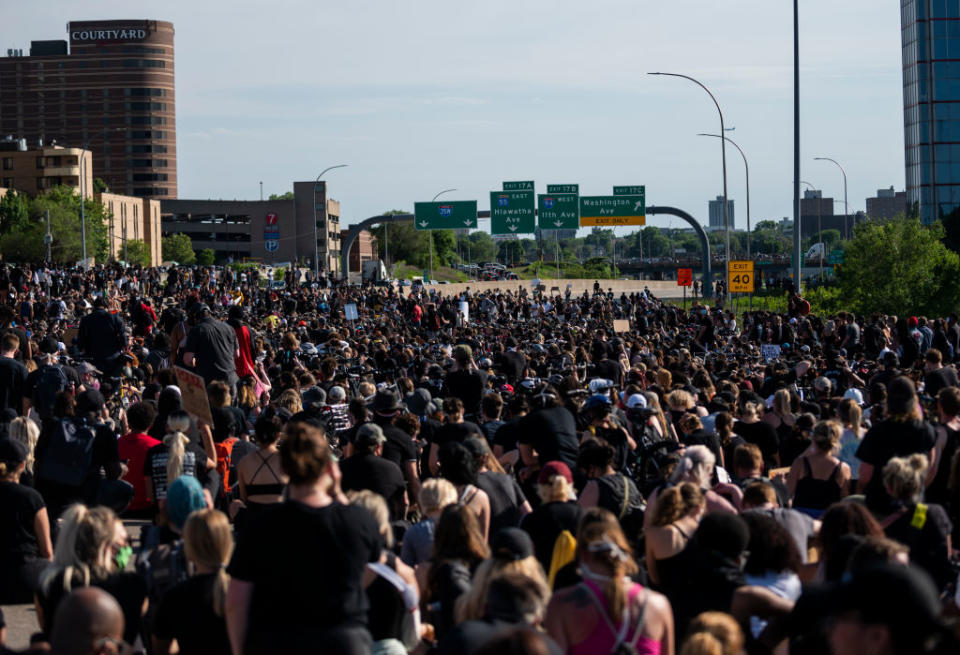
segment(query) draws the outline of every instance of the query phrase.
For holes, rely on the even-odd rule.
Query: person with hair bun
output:
[[[229,655],[231,651],[224,616],[229,577],[224,570],[234,548],[231,526],[225,514],[214,509],[203,509],[191,513],[184,526],[183,536],[186,558],[193,566],[193,575],[167,592],[161,600],[153,629],[153,653],[165,655],[172,652],[172,645],[175,640],[182,655]]]
[[[788,488],[793,499],[793,507],[817,518],[832,504],[848,494],[851,474],[849,465],[839,460],[834,454],[843,432],[843,426],[835,421],[822,421],[814,427],[811,447],[793,462],[787,481]]]
[[[289,479],[286,501],[266,508],[249,522],[237,540],[237,546],[227,570],[231,577],[226,606],[227,625],[233,652],[250,654],[311,651],[323,643],[324,652],[338,654],[369,653],[373,643],[367,627],[367,603],[360,579],[367,563],[379,561],[382,547],[379,525],[365,508],[348,505],[339,485],[340,474],[323,431],[300,421],[287,424],[279,450],[282,467]]]
[[[943,507],[937,504],[920,502],[928,469],[928,461],[925,455],[914,454],[908,457],[896,457],[891,459],[883,469],[883,479],[886,490],[896,507],[895,511],[884,519],[881,524],[887,537],[900,542],[909,547],[912,561],[929,573],[941,591],[955,578],[950,565],[952,523]]]
[[[197,478],[203,483],[206,479],[205,471],[216,467],[216,460],[201,446],[189,438],[186,433],[191,429],[191,418],[185,410],[176,410],[166,417],[167,432],[160,444],[153,447],[147,452],[143,468],[146,484],[147,496],[152,499],[155,506],[165,499],[169,487],[180,475],[190,475]]]
[[[693,619],[688,630],[688,635],[679,651],[679,655],[744,655],[744,637],[743,632],[735,619],[727,613],[710,611],[702,613]]]
[[[565,652],[571,655],[592,655],[596,653],[633,652],[642,655],[672,654],[674,647],[674,626],[671,605],[665,596],[633,582],[630,577],[639,571],[626,539],[615,516],[606,510],[596,508],[588,511],[581,521],[577,535],[577,557],[583,582],[556,593],[549,604],[544,624],[547,632]]]

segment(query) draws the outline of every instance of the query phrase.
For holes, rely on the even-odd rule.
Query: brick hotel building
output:
[[[113,193],[157,199],[177,198],[176,133],[174,69],[174,28],[171,22],[148,20],[75,21],[67,24],[67,40],[32,41],[28,57],[11,48],[0,59],[0,138],[26,139],[30,147],[55,144],[72,148],[88,148],[92,154],[93,176],[102,178]]]

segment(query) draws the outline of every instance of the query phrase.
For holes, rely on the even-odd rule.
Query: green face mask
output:
[[[117,552],[115,558],[115,562],[119,570],[124,570],[132,557],[133,550],[131,546],[127,545],[120,548]]]

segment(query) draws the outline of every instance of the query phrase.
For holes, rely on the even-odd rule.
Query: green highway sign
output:
[[[576,229],[579,227],[579,199],[577,195],[569,193],[553,194],[538,194],[538,225],[541,230]]]
[[[547,185],[547,194],[579,194],[579,184],[557,184],[555,185]]]
[[[645,195],[589,196],[580,196],[580,223],[581,227],[592,226],[599,226],[608,227],[632,225],[645,225]]]
[[[645,185],[629,185],[627,186],[613,186],[613,196],[630,195],[636,195],[645,196]]]
[[[477,201],[448,201],[446,202],[415,202],[415,229],[420,230],[477,228]]]
[[[845,251],[841,249],[833,249],[829,254],[828,259],[828,263],[832,265],[840,264],[841,265],[845,263]]]
[[[491,191],[490,196],[491,234],[522,234],[535,232],[535,218],[534,195],[533,191],[508,191]]]
[[[504,191],[534,191],[534,181],[504,181],[502,187]]]

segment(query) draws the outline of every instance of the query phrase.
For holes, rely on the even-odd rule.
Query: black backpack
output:
[[[58,393],[67,389],[69,383],[66,375],[61,367],[56,365],[44,365],[39,371],[39,376],[34,388],[31,401],[41,418],[48,418],[52,415],[55,400]]]
[[[49,440],[39,461],[38,479],[74,487],[80,486],[87,477],[92,462],[95,431],[84,422],[79,424],[70,419],[61,419],[52,424]]]

